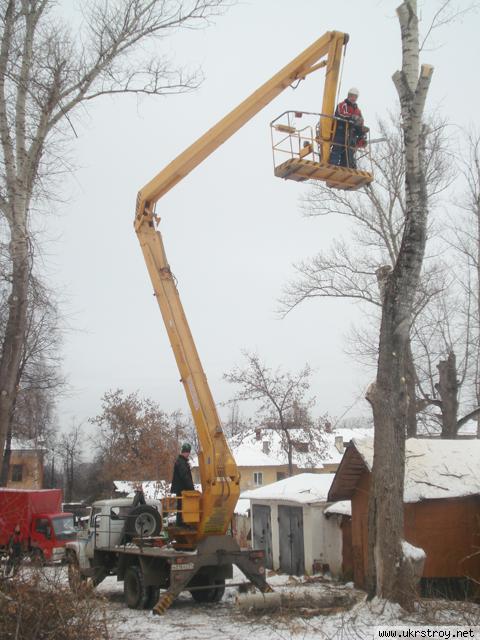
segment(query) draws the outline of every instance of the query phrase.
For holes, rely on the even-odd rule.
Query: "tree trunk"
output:
[[[407,438],[416,437],[417,433],[417,418],[416,395],[416,374],[410,340],[408,340],[405,362],[405,375],[408,401],[407,412]]]
[[[405,364],[404,359],[405,349],[399,333],[395,331],[396,317],[395,301],[390,301],[384,308],[380,338],[380,350],[376,383],[368,398],[372,405],[375,429],[374,434],[374,453],[369,510],[369,567],[368,588],[371,598],[375,594],[390,600],[398,601],[403,600],[399,572],[401,553],[401,541],[403,537],[403,504],[405,449],[405,432],[408,408],[408,393],[404,375]]]
[[[412,608],[415,587],[409,565],[402,551],[404,507],[403,499],[405,454],[405,438],[408,425],[409,405],[414,403],[414,398],[410,399],[409,362],[409,337],[414,299],[419,283],[425,249],[427,224],[427,194],[423,161],[424,141],[422,127],[423,110],[433,68],[423,65],[419,76],[419,39],[415,0],[405,0],[397,10],[402,33],[402,70],[392,76],[400,98],[404,134],[406,207],[404,232],[396,263],[392,271],[385,271],[379,280],[383,294],[377,377],[367,396],[372,406],[375,427],[372,483],[369,500],[369,552],[368,583],[370,595],[376,595],[399,603],[408,609]]]
[[[16,399],[18,375],[20,369],[26,331],[28,295],[28,289],[30,274],[29,245],[25,224],[21,224],[17,222],[11,225],[11,232],[10,253],[12,261],[12,287],[8,302],[8,317],[2,347],[0,363],[0,451],[4,451],[5,444]],[[24,223],[27,215],[23,214]]]
[[[8,431],[3,455],[2,462],[0,477],[0,486],[5,487],[7,486],[11,459],[11,450],[12,430],[11,425]]]
[[[441,400],[442,425],[441,438],[456,438],[458,429],[458,385],[455,354],[451,351],[448,356],[447,360],[439,362],[437,366],[439,373],[439,381],[437,387]]]

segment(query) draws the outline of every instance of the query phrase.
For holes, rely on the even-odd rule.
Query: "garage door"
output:
[[[263,549],[265,552],[265,567],[273,569],[272,543],[271,524],[271,515],[269,506],[261,505],[253,505],[252,509],[253,521],[253,546],[257,549]]]
[[[305,572],[304,549],[303,522],[303,512],[302,507],[280,506],[278,508],[280,555],[280,570],[291,575],[303,575]]]

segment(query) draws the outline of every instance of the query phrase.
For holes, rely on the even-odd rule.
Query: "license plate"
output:
[[[173,564],[171,565],[171,569],[172,571],[177,570],[192,570],[194,567],[194,563],[184,563],[182,564]]]

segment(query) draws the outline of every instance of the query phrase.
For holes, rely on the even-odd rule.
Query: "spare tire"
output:
[[[160,514],[156,508],[150,505],[139,505],[132,510],[127,517],[125,525],[125,534],[131,537],[151,537],[159,535],[162,525],[161,517]]]

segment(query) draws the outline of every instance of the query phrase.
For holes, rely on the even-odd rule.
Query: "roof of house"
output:
[[[329,506],[324,510],[324,515],[328,516],[331,515],[338,515],[351,516],[351,500],[344,500],[336,502]]]
[[[327,495],[335,474],[328,474],[302,473],[253,490],[244,491],[241,495],[242,499],[269,501],[283,501],[307,504],[327,501]]]
[[[238,446],[233,448],[232,452],[236,462],[239,467],[249,467],[272,466],[279,466],[283,464],[277,456],[267,454],[258,448],[246,443],[243,443]]]
[[[258,439],[255,431],[242,435],[239,441],[230,443],[231,450],[237,464],[240,467],[280,466],[288,465],[288,458],[287,453],[282,445],[280,432],[264,428],[260,433],[260,439]],[[319,445],[317,452],[304,452],[293,449],[292,463],[298,468],[309,469],[313,468],[322,469],[325,464],[339,464],[343,454],[343,448],[338,449],[335,444],[336,438],[341,437],[344,444],[355,438],[369,437],[372,433],[372,428],[344,428],[322,433],[323,442]],[[303,432],[300,428],[289,430],[292,439],[302,440]],[[196,457],[191,457],[192,466],[198,466],[198,461]],[[264,442],[268,443],[269,453],[264,453]]]
[[[480,494],[480,440],[464,439],[449,440],[438,438],[409,438],[406,443],[404,502],[411,503],[429,499],[449,498]],[[371,472],[373,460],[373,438],[360,440],[354,439],[347,448],[336,474],[329,493],[329,501],[351,499],[361,474],[366,470]]]
[[[158,481],[120,481],[118,480],[113,483],[115,487],[115,491],[127,494],[128,497],[133,497],[135,491],[135,487],[137,484],[141,484],[146,500],[158,500],[164,497],[171,495],[170,489],[171,483],[164,480]],[[201,485],[194,485],[195,490],[202,491]]]
[[[45,453],[45,445],[42,441],[42,443],[35,442],[35,440],[23,440],[12,438],[10,447],[12,452],[26,452]]]

